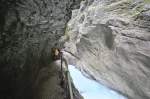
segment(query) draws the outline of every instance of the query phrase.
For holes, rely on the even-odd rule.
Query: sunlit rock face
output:
[[[119,92],[126,96],[130,99],[150,99],[150,4],[149,0],[86,0],[82,1],[80,9],[73,10],[71,19],[68,24],[68,30],[69,40],[65,44],[66,50],[70,51],[76,55],[79,59],[76,59],[78,68],[80,68],[83,72],[88,74],[96,80]]]
[[[52,47],[62,47],[63,42],[59,42],[59,38],[63,35],[65,30],[66,24],[71,17],[71,10],[79,7],[80,0],[0,0],[0,99],[33,99],[34,92],[36,88],[34,87],[38,86],[39,76],[44,77],[44,81],[41,77],[41,81],[47,82],[46,77],[49,77],[48,81],[52,83],[50,79],[51,75],[58,72],[58,70],[51,71],[51,67],[48,68],[49,64],[51,64],[51,60],[50,56]],[[55,93],[56,99],[61,99],[58,98],[61,93]],[[49,70],[44,71],[43,68],[47,68]],[[50,96],[54,97],[52,93],[49,93]],[[57,78],[57,75],[51,77],[53,78]],[[56,79],[55,85],[59,83]],[[46,74],[41,73],[43,71]]]

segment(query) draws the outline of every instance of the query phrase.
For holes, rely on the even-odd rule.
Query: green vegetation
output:
[[[119,7],[121,7],[119,6],[126,4],[124,5],[131,3],[132,0],[120,0],[122,1],[115,2],[105,7],[105,9],[111,9],[109,10],[115,9]]]
[[[133,3],[133,1],[131,0],[119,0],[121,1],[117,2],[111,4],[104,9],[106,9],[110,11],[112,11],[116,12],[121,15],[131,18],[135,18],[134,17],[136,18],[139,14],[140,16],[141,12],[145,10],[144,7],[145,4],[150,4],[150,0],[142,0],[144,1],[138,4],[134,7],[132,8],[133,9],[129,8]]]
[[[144,3],[150,3],[150,0],[144,0]]]
[[[139,5],[138,7],[134,8],[132,12],[131,11],[131,16],[134,17],[138,16],[144,9],[143,5],[144,6],[143,4]]]
[[[144,7],[145,4],[150,3],[150,0],[144,0],[143,3],[140,4],[131,11],[131,16],[133,17],[137,17],[141,12],[145,10]]]

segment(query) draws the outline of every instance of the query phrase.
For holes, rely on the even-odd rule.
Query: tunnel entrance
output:
[[[96,82],[90,79],[89,79],[82,74],[79,70],[74,67],[76,66],[70,65],[69,64],[69,69],[71,76],[73,80],[73,82],[75,86],[79,91],[80,93],[84,98],[85,99],[127,99],[127,98],[116,92]]]

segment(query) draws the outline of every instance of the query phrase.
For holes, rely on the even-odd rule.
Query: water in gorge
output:
[[[76,88],[78,89],[81,94],[84,98],[85,99],[126,99],[125,97],[110,89],[98,83],[93,80],[89,79],[83,75],[80,71],[73,66],[71,65],[69,65],[69,70],[74,83]]]

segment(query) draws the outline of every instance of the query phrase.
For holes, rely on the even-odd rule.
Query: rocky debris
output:
[[[60,37],[64,35],[65,27],[66,29],[66,24],[71,17],[71,10],[79,7],[80,0],[1,0],[0,3],[0,80],[1,78],[0,85],[0,99],[32,99],[35,87],[35,82],[39,73],[39,71],[47,66],[52,62],[50,57],[51,53],[51,47],[62,47],[63,42],[59,42]]]
[[[81,71],[89,75],[99,82],[120,93],[130,99],[150,99],[150,64],[149,66],[150,58],[150,16],[150,4],[149,0],[86,0],[81,2],[80,8],[72,11],[73,15],[71,19],[68,24],[68,30],[69,40],[65,44],[65,49],[73,53],[81,59],[76,59],[76,64]]]

